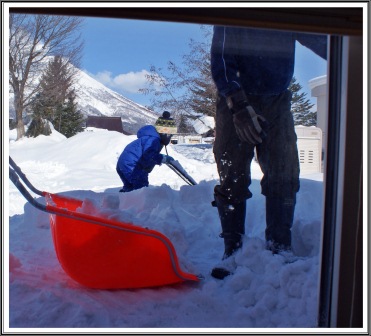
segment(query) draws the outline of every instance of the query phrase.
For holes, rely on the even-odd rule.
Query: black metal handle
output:
[[[196,185],[196,182],[192,180],[191,180],[186,176],[175,166],[170,162],[165,164],[172,170],[187,183],[190,185]]]
[[[27,187],[35,193],[40,196],[44,196],[44,193],[33,186],[29,181],[26,176],[16,164],[10,156],[9,157],[9,163],[10,165],[14,170],[16,174],[17,175],[18,175],[27,186]],[[12,179],[13,183],[15,182]]]
[[[46,209],[46,206],[40,203],[35,200],[24,186],[21,181],[20,181],[16,171],[10,167],[9,168],[9,177],[10,179],[23,196],[34,206],[39,209],[43,211],[48,212]]]

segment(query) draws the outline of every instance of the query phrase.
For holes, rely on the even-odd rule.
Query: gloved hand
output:
[[[174,158],[168,155],[161,155],[163,156],[162,161],[162,163],[171,163],[169,162],[174,161]]]
[[[243,91],[238,91],[227,98],[227,103],[233,114],[233,121],[235,126],[236,132],[241,141],[247,142],[254,145],[261,143],[266,134],[267,123],[264,117],[256,113],[252,106],[248,102],[246,97]]]

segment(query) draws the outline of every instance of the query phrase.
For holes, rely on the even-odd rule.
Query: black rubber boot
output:
[[[242,247],[242,239],[245,232],[246,201],[236,204],[229,204],[219,198],[215,196],[215,202],[212,204],[217,207],[221,223],[222,231],[220,235],[224,240],[225,251],[222,260],[226,259]],[[220,267],[215,267],[212,271],[211,275],[216,278],[221,279],[231,274],[231,272],[227,270]]]
[[[266,197],[266,226],[265,235],[267,244],[267,248],[275,254],[281,251],[291,251],[291,230],[293,222],[296,198],[282,198]]]

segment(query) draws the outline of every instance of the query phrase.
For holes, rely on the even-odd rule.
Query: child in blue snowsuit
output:
[[[117,163],[116,170],[123,183],[123,187],[119,192],[127,192],[149,186],[148,177],[155,165],[160,165],[174,160],[171,156],[160,154],[163,147],[169,144],[172,135],[178,131],[174,120],[170,117],[170,113],[165,111],[162,116],[156,121],[155,126],[147,125],[139,129],[137,133],[137,139],[127,145],[120,156]]]

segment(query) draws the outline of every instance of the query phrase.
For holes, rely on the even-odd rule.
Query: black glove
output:
[[[235,126],[236,132],[241,141],[249,143],[255,145],[261,143],[266,136],[266,132],[267,124],[266,119],[262,116],[256,113],[252,106],[248,102],[246,97],[243,91],[239,91],[226,98],[227,103],[233,114],[233,121]]]

